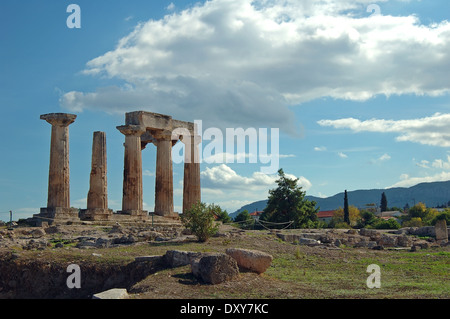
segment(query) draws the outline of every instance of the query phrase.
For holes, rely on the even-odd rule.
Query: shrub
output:
[[[376,229],[398,229],[402,226],[394,219],[390,219],[388,220],[380,220],[376,222],[373,224],[371,225]]]
[[[213,211],[214,206],[209,205],[208,207],[205,203],[199,202],[197,204],[193,205],[191,209],[187,210],[186,212],[181,215],[181,220],[184,226],[189,229],[197,238],[201,242],[205,242],[218,231],[218,226],[215,222]]]
[[[447,225],[450,225],[450,213],[449,211],[445,211],[441,213],[434,218],[431,223],[433,225],[435,225],[438,220],[442,220],[442,219],[446,220]]]

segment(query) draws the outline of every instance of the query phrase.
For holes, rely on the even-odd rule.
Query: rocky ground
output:
[[[442,274],[448,274],[449,269],[448,258],[450,247],[447,242],[436,242],[432,228],[408,228],[387,231],[363,229],[359,230],[312,229],[284,230],[242,230],[232,226],[222,225],[218,233],[206,243],[201,243],[178,223],[173,222],[166,224],[115,224],[105,225],[81,224],[29,227],[0,228],[0,298],[40,297],[59,298],[86,298],[105,289],[124,287],[130,292],[132,298],[229,298],[240,297],[263,298],[344,297],[369,293],[358,288],[361,283],[365,286],[365,278],[356,278],[353,272],[365,274],[364,263],[378,263],[394,269],[401,264],[402,270],[383,273],[385,279],[394,278],[399,283],[388,292],[395,297],[404,296],[404,285],[430,285],[428,289],[418,288],[409,293],[423,297],[450,296],[450,287],[443,285]],[[265,273],[243,272],[236,279],[215,285],[207,285],[193,275],[190,265],[170,267],[153,264],[144,256],[165,256],[171,249],[199,253],[223,253],[236,248],[251,249],[267,253],[274,257],[272,263]],[[83,292],[68,291],[66,286],[67,264],[79,263],[83,270]]]

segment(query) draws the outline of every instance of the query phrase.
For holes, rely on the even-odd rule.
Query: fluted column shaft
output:
[[[155,208],[154,213],[161,216],[170,216],[174,214],[173,195],[173,176],[172,153],[172,134],[168,131],[164,131],[154,135],[155,140],[155,144],[157,147],[156,174],[155,183]]]
[[[184,169],[183,192],[183,213],[190,209],[194,204],[201,201],[200,171],[199,148],[199,144],[201,141],[201,136],[194,135],[183,139],[183,143],[185,144],[185,158]]]
[[[87,209],[108,209],[107,180],[107,167],[106,144],[106,136],[105,132],[94,132],[93,137],[91,170],[90,179],[90,187],[87,199]]]
[[[124,145],[125,149],[124,162],[123,198],[122,205],[122,212],[131,211],[143,211],[143,193],[142,170],[141,140],[140,136],[145,132],[145,128],[135,125],[118,126],[117,128],[120,132],[125,135],[125,141]]]
[[[61,113],[53,113],[49,114],[41,115],[41,119],[45,120],[52,125],[51,138],[50,157],[47,208],[70,208],[70,179],[69,156],[69,125],[75,121],[77,115]]]

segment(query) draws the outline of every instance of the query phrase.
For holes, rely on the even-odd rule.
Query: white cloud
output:
[[[220,152],[203,158],[203,161],[207,163],[227,163],[227,161],[233,163],[257,163],[258,161],[266,163],[269,160],[276,156],[279,158],[292,158],[296,156],[292,154],[262,154],[244,153],[240,152],[235,154],[227,152]]]
[[[444,147],[450,147],[450,113],[446,114],[435,113],[434,115],[427,117],[415,119],[401,120],[395,120],[373,119],[362,121],[358,119],[351,118],[347,118],[335,120],[321,120],[317,123],[322,126],[330,126],[339,129],[349,129],[355,132],[375,132],[384,133],[388,132],[400,134],[396,139],[398,141],[406,141],[429,145]]]
[[[382,161],[386,161],[391,159],[391,156],[386,153],[384,154],[377,160]]]
[[[432,164],[432,167],[435,168],[449,170],[450,168],[450,155],[447,155],[447,160],[437,159],[434,160]]]
[[[171,11],[175,9],[175,5],[172,1],[166,8],[167,10]]]
[[[342,152],[338,152],[338,156],[342,158],[348,158],[348,156]]]
[[[415,164],[417,166],[423,168],[429,168],[429,161],[425,160],[421,160],[421,161]]]
[[[327,149],[327,148],[323,146],[319,147],[314,147],[314,151],[318,151],[319,152],[328,150]]]
[[[410,176],[406,174],[402,174],[401,176],[401,180],[393,185],[386,188],[401,187],[410,187],[416,185],[420,183],[427,182],[446,181],[450,180],[450,172],[444,172],[444,171],[437,174],[429,176],[415,177],[410,177]]]
[[[151,177],[155,176],[155,173],[150,171],[151,170],[146,169],[144,170],[143,171],[142,175],[145,176]]]
[[[438,95],[449,91],[450,47],[450,23],[445,21],[431,25],[423,25],[416,16],[371,16],[366,11],[369,0],[343,1],[267,0],[212,0],[162,18],[141,23],[127,36],[119,40],[116,48],[88,62],[84,74],[122,80],[124,85],[98,88],[90,92],[66,92],[59,101],[64,108],[75,111],[92,108],[101,109],[108,112],[120,112],[141,109],[168,114],[181,119],[201,118],[215,125],[278,127],[291,134],[297,133],[293,112],[287,107],[326,96],[340,99],[365,100],[379,94],[389,95],[398,94]]]
[[[228,166],[224,164],[208,168],[201,172],[202,194],[202,200],[212,203],[213,202],[222,206],[231,212],[239,208],[243,205],[259,200],[267,199],[268,191],[276,187],[276,181],[279,175],[267,175],[260,172],[255,172],[249,177],[240,175]],[[312,185],[308,179],[302,176],[298,177],[285,173],[286,176],[293,179],[298,178],[297,185],[302,187],[303,192],[309,190]],[[241,206],[235,206],[238,202]]]

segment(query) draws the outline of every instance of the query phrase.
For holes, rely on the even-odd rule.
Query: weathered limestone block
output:
[[[92,299],[126,299],[129,297],[128,293],[126,289],[122,289],[114,288],[116,289],[112,289],[99,293],[93,295]]]
[[[164,256],[165,263],[170,267],[179,267],[191,264],[192,263],[194,259],[198,259],[201,258],[202,254],[201,253],[173,250],[168,250]]]
[[[401,247],[411,247],[412,245],[413,240],[410,236],[406,235],[400,235],[402,236],[398,236],[397,245]]]
[[[448,233],[447,224],[445,219],[440,219],[442,220],[438,220],[435,225],[435,231],[436,241],[439,242],[447,242],[448,240]]]
[[[394,247],[397,245],[398,241],[398,236],[392,236],[385,234],[384,233],[378,241],[378,244],[385,247]]]
[[[235,259],[239,267],[252,271],[256,272],[260,274],[266,271],[268,267],[270,267],[273,258],[271,255],[261,251],[245,249],[234,248],[230,248],[226,250],[226,254],[230,256]]]
[[[195,259],[191,264],[192,273],[198,278],[202,280],[204,283],[211,284],[217,284],[235,279],[239,276],[239,269],[236,261],[230,256],[226,254],[220,253],[212,254],[205,255],[199,259]]]

